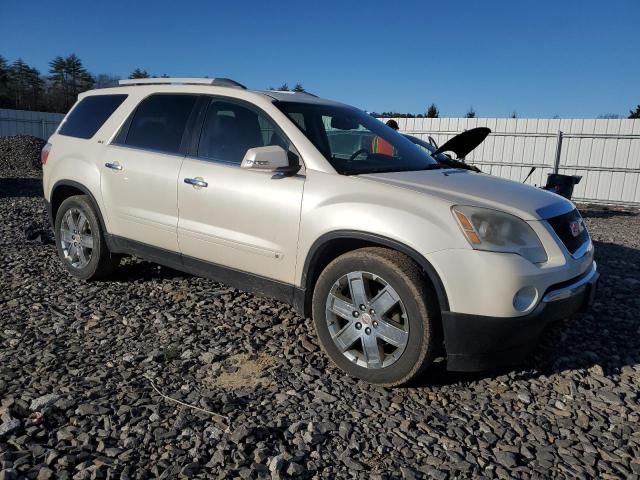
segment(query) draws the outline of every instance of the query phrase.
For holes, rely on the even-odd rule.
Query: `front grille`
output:
[[[589,240],[589,235],[583,220],[577,209],[567,213],[547,220],[557,235],[569,251],[572,254],[576,252],[583,244]],[[581,232],[576,236],[572,232],[571,224],[576,222],[583,227]]]

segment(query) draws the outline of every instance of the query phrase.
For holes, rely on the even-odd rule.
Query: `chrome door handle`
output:
[[[123,167],[118,162],[110,163],[108,162],[104,165],[108,168],[119,171],[122,170]]]
[[[205,180],[200,177],[195,177],[197,178],[186,178],[184,179],[184,183],[189,184],[195,187],[204,188],[208,187],[208,184]]]

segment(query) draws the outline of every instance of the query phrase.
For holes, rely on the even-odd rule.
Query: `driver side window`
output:
[[[198,146],[197,157],[236,165],[240,165],[248,149],[258,147],[273,145],[278,145],[288,151],[289,143],[282,136],[271,120],[264,115],[237,103],[224,100],[212,100],[207,110]]]

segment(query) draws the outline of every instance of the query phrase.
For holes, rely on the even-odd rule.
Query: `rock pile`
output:
[[[41,151],[46,142],[40,138],[24,135],[0,137],[0,177],[28,177],[40,175],[42,170],[40,156]]]

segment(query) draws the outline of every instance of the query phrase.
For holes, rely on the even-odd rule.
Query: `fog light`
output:
[[[521,312],[525,311],[531,307],[538,299],[538,292],[536,288],[531,286],[527,286],[522,288],[518,291],[514,297],[513,301],[513,305],[515,309]]]

